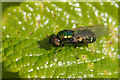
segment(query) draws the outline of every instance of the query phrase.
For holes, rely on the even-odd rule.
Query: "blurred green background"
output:
[[[64,52],[59,53],[56,59],[59,61],[55,62],[56,65],[51,68],[46,70],[46,68],[43,72],[42,68],[40,72],[37,72],[37,73],[41,73],[43,74],[37,74],[36,73],[36,66],[38,70],[38,66],[42,66],[45,65],[41,63],[48,62],[49,60],[49,64],[46,65],[49,66],[55,63],[53,63],[48,59],[53,56],[55,52],[55,48],[52,47],[50,51],[43,48],[43,49],[39,48],[35,49],[36,45],[38,46],[37,41],[39,41],[43,40],[44,44],[47,40],[45,39],[47,35],[51,35],[52,33],[56,33],[62,30],[67,29],[71,29],[72,27],[73,26],[77,27],[87,25],[98,25],[100,20],[100,24],[107,24],[110,30],[114,30],[111,32],[112,36],[109,36],[100,38],[96,44],[91,44],[90,46],[91,48],[95,48],[94,50],[102,51],[103,47],[100,47],[106,43],[99,44],[99,43],[102,39],[108,41],[110,40],[114,42],[111,44],[105,44],[108,46],[113,46],[115,50],[116,51],[111,51],[110,49],[112,48],[108,47],[107,48],[109,49],[108,52],[114,53],[118,54],[117,48],[119,48],[115,45],[119,44],[113,39],[116,39],[117,31],[114,31],[117,27],[118,14],[117,9],[115,5],[112,6],[111,3],[103,3],[103,6],[98,3],[89,3],[87,5],[83,3],[79,3],[82,13],[78,15],[76,10],[76,13],[69,8],[72,6],[74,10],[77,7],[67,3],[42,3],[34,5],[34,3],[4,2],[2,4],[2,9],[3,17],[2,22],[3,20],[2,30],[5,25],[8,30],[7,29],[2,31],[2,37],[3,45],[1,49],[3,49],[3,62],[2,77],[5,78],[18,78],[19,76],[23,78],[30,77],[34,78],[36,74],[36,76],[40,78],[42,76],[38,76],[44,74],[47,75],[43,77],[49,77],[50,77],[50,73],[54,75],[55,79],[59,74],[60,76],[58,77],[65,78],[70,76],[68,75],[74,74],[78,74],[76,70],[77,68],[82,66],[84,72],[79,74],[86,74],[79,77],[84,77],[88,74],[92,74],[92,72],[91,71],[87,71],[86,68],[90,69],[89,68],[89,64],[85,63],[84,65],[80,65],[74,66],[74,62],[72,66],[73,67],[66,67],[71,70],[71,68],[73,72],[69,72],[62,76],[61,74],[62,74],[61,70],[69,71],[70,70],[62,69],[56,64],[62,61],[63,63],[69,61],[69,60],[78,63],[77,62],[74,57],[66,58],[64,57],[66,49],[67,49],[68,53],[73,50],[71,49],[73,48],[66,48],[62,51]],[[110,55],[109,54],[105,55],[104,54],[92,55],[90,54],[94,54],[88,51],[84,51],[84,48],[81,52],[80,56],[85,55],[89,56],[91,63],[95,59],[105,57],[108,59],[104,59],[99,63],[97,61],[93,64],[96,64],[94,68],[98,70],[94,73],[94,75],[101,70],[112,69],[118,70],[117,69],[117,57],[106,57]],[[98,76],[100,75],[92,76],[95,78],[100,78],[98,77],[107,78],[117,78],[117,74],[112,74],[112,76],[108,75],[109,71],[106,73],[102,76],[103,75]],[[16,65],[20,64],[20,67],[19,65],[17,69],[16,66],[15,68],[16,64],[13,59],[13,64],[9,65],[11,66],[6,65],[12,62],[12,58],[14,59],[20,58],[22,59],[24,63],[23,64],[19,63]],[[25,17],[27,17],[28,21],[24,23],[24,19],[21,18],[24,17],[21,13],[19,15],[19,8],[23,8],[21,9],[26,12],[22,14],[29,14]],[[106,13],[112,18],[113,22],[109,23],[109,17],[105,18],[107,17],[102,18],[101,16],[102,12],[105,17]],[[63,12],[67,12],[66,14],[71,15],[69,20],[68,18],[69,23],[64,22],[64,18],[66,21],[66,16],[62,15],[66,13]],[[42,19],[40,22],[40,26],[38,21],[35,20],[38,18],[36,18],[39,13]],[[35,29],[43,25],[46,27],[42,28],[41,28],[36,32],[32,29]],[[25,56],[26,53],[26,55],[30,55],[31,52],[33,56],[34,57],[31,57],[27,60]],[[61,8],[63,11],[60,12],[55,9],[56,6]],[[48,18],[50,23],[48,25],[44,25],[45,21],[48,20],[45,18]],[[97,13],[93,12],[94,8],[98,10],[98,17],[95,17]],[[17,24],[17,22],[15,18],[18,18],[18,21],[21,20],[22,25]],[[28,71],[32,69],[32,67],[35,71],[35,72],[25,73]],[[50,13],[46,11],[48,7],[51,10],[49,11],[53,10],[54,11]],[[26,8],[27,6],[35,11],[32,12],[27,8]],[[19,52],[21,52],[21,48],[23,50],[22,55],[23,56],[19,55]],[[30,32],[36,33],[30,37]],[[39,65],[31,66],[33,62]],[[14,53],[14,51],[14,50],[18,50],[15,53],[17,54],[15,55],[10,53]],[[26,65],[27,64],[30,63],[30,67],[29,67],[23,66]],[[8,14],[9,12],[13,14],[13,16],[9,16]],[[10,37],[10,38],[7,39],[6,37],[9,33]],[[76,21],[72,23],[70,23],[70,22],[72,19]],[[88,5],[92,6],[89,4],[92,4],[93,8],[89,8],[89,6]],[[102,62],[103,64],[100,68],[98,67]],[[77,75],[73,75],[70,77],[78,77]],[[107,63],[108,64],[107,66],[105,62],[111,62],[111,64]],[[109,65],[113,65],[116,66],[116,69],[113,67]],[[36,57],[33,55],[41,55],[39,56],[41,57]],[[90,17],[88,17],[89,12],[91,12]],[[25,67],[24,68],[20,70],[21,66]],[[91,76],[87,76],[88,78],[92,78],[93,77]],[[33,24],[31,28],[29,23]],[[30,39],[32,40],[31,41],[26,39],[27,36],[29,40]],[[16,43],[11,43],[11,39],[14,42]],[[51,73],[51,72],[57,70],[56,71],[55,73]],[[16,34],[20,32],[20,36]],[[113,27],[113,25],[116,20],[116,23]],[[114,70],[112,70],[111,73],[114,73]],[[21,30],[25,28],[26,32],[23,30]],[[25,45],[23,49],[20,47],[24,46]],[[64,58],[59,58],[59,56],[63,57]],[[84,5],[88,6],[84,8]],[[79,52],[79,49],[77,49],[77,52]],[[67,57],[70,54],[66,54]],[[67,63],[65,63],[65,66],[67,66]],[[10,57],[11,61],[8,60]],[[85,17],[80,17],[81,15]],[[78,24],[78,26],[73,25]],[[112,59],[114,60],[112,64]],[[40,31],[44,31],[45,32],[40,32]],[[16,12],[13,10],[17,10]],[[30,13],[32,13],[32,17],[31,15]],[[57,15],[61,15],[60,17]],[[103,66],[106,65],[105,68]],[[48,76],[47,74],[46,72],[48,72]],[[66,60],[62,59],[65,58]],[[33,17],[32,18],[32,19],[29,18]],[[31,22],[34,21],[34,23]],[[33,38],[36,37],[36,39]],[[48,57],[45,56],[49,55],[48,56]],[[39,36],[41,35],[42,37]],[[96,47],[91,47],[94,46]],[[83,68],[86,67],[85,69]]]

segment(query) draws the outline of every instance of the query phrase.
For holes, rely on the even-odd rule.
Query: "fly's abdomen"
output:
[[[75,42],[86,43],[92,43],[96,41],[96,37],[94,33],[91,31],[87,29],[83,30],[80,30],[76,32],[74,38]]]

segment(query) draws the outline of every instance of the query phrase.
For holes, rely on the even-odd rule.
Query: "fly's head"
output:
[[[61,40],[56,36],[58,35],[52,34],[49,38],[49,44],[52,44],[53,46],[57,46],[61,45]]]

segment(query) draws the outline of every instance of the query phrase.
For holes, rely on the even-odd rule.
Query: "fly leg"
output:
[[[87,48],[88,46],[88,45],[85,41]]]
[[[77,45],[75,45],[74,49],[76,57],[78,58],[76,59],[80,59],[77,57],[76,50]]]
[[[61,51],[62,49],[63,48],[64,48],[64,46],[63,44],[61,49],[58,50],[55,54],[52,59],[53,61],[54,57],[58,54],[57,53]]]
[[[97,53],[89,48],[87,42],[86,44],[87,48],[90,50],[92,51],[90,52]]]
[[[88,47],[86,47],[90,50],[92,51],[90,52],[96,53],[96,52],[92,50]]]

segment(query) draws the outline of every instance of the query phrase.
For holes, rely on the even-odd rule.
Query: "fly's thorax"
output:
[[[66,39],[67,41],[67,39],[70,40],[68,39],[73,38],[74,32],[75,31],[68,30],[65,30],[61,31],[56,35],[62,40]]]

